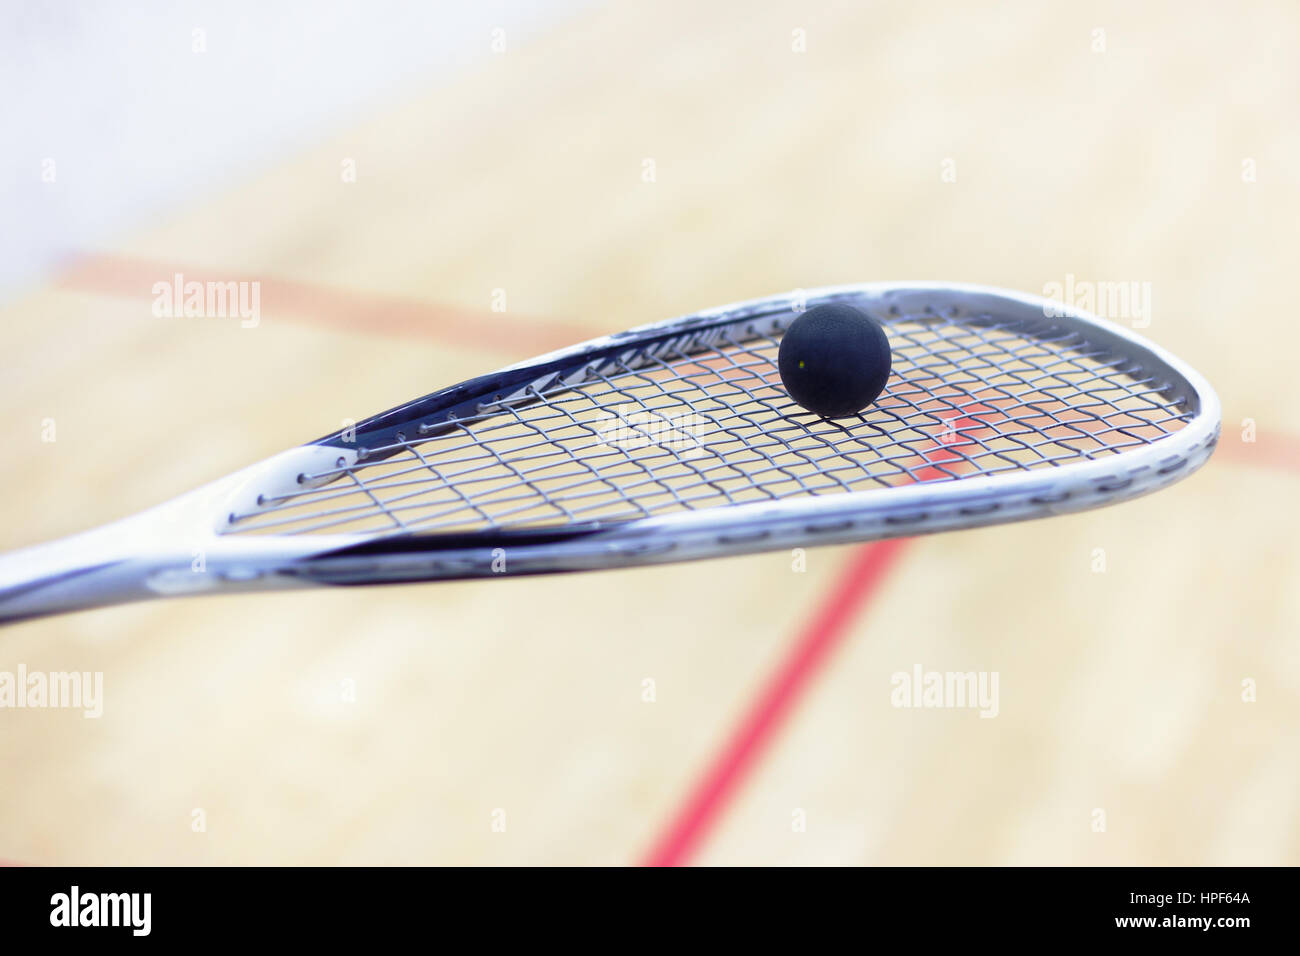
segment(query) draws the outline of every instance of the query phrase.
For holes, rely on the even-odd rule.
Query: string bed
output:
[[[1179,396],[1135,361],[1091,344],[1077,327],[1034,327],[992,316],[942,316],[927,314],[887,316],[884,324],[893,348],[893,373],[879,401],[854,418],[824,420],[795,405],[782,387],[776,365],[780,330],[748,339],[742,325],[733,326],[707,352],[640,355],[638,361],[609,360],[589,370],[585,382],[529,389],[524,401],[484,401],[478,412],[424,437],[414,428],[393,445],[367,449],[360,462],[307,475],[303,492],[264,499],[254,512],[231,515],[227,532],[291,534],[461,531],[627,520],[693,509],[850,492],[1062,466],[1119,453],[1175,433],[1192,417]]]

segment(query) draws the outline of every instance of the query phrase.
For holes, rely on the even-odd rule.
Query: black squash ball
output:
[[[825,418],[852,417],[872,403],[883,391],[891,370],[892,356],[888,338],[879,324],[862,310],[847,304],[830,303],[817,306],[804,313],[791,324],[780,341],[778,364],[781,379],[791,397],[804,408]]]

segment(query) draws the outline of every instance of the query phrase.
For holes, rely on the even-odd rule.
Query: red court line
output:
[[[865,546],[858,550],[807,628],[798,636],[783,662],[749,708],[722,751],[698,783],[644,861],[646,865],[665,866],[687,863],[744,779],[773,740],[817,670],[845,637],[854,612],[873,596],[888,571],[904,553],[906,539],[895,539]],[[408,335],[433,336],[472,346],[513,351],[554,349],[591,336],[590,330],[551,322],[521,325],[516,316],[497,318],[497,314],[346,291],[291,280],[260,278],[268,305],[309,316],[348,331],[368,330]],[[153,283],[180,272],[190,279],[230,281],[230,276],[211,276],[210,271],[103,254],[82,260],[63,279],[61,286],[82,291],[150,298]],[[1231,460],[1300,471],[1300,440],[1283,434],[1251,446],[1242,445],[1228,453]],[[955,461],[958,456],[942,447],[919,454],[930,466]],[[979,430],[979,423],[963,416],[953,422],[958,435]],[[938,477],[938,470],[928,466],[915,476],[919,481]]]
[[[1254,442],[1241,441],[1239,436],[1227,434],[1221,436],[1216,452],[1216,457],[1221,456],[1230,463],[1273,468],[1290,472],[1300,472],[1300,438],[1289,434],[1269,432],[1256,437]]]
[[[259,281],[263,303],[269,310],[282,310],[349,332],[367,331],[408,336],[433,337],[450,344],[501,351],[515,355],[549,351],[579,342],[598,334],[588,327],[533,317],[437,304],[325,286],[285,278],[267,277],[251,272],[162,262],[141,258],[99,253],[86,255],[71,263],[56,282],[63,289],[152,301],[154,282],[169,282],[178,273],[188,281]],[[1300,439],[1290,434],[1267,432],[1251,443],[1221,440],[1218,453],[1233,462],[1300,472]]]
[[[676,866],[688,863],[758,760],[774,740],[782,724],[831,652],[845,639],[854,613],[868,602],[903,553],[908,539],[891,539],[860,547],[808,626],[797,638],[786,656],[676,813],[642,862],[646,866]],[[912,461],[919,466],[908,474],[911,482],[935,481],[950,474],[939,465],[962,464],[965,460],[959,449],[990,428],[988,423],[972,416],[998,416],[1002,412],[988,402],[989,394],[972,395],[950,415],[939,415],[948,431],[934,443],[916,453]],[[934,404],[952,412],[954,406],[951,400]]]
[[[816,672],[847,635],[855,612],[870,599],[905,549],[906,539],[891,539],[858,548],[837,583],[744,716],[725,745],[643,861],[644,866],[673,866],[686,864],[755,763],[769,745]]]
[[[437,304],[336,288],[242,270],[223,269],[106,254],[92,254],[72,262],[55,282],[61,289],[137,299],[152,303],[154,283],[171,283],[177,274],[186,282],[259,282],[260,309],[267,314],[285,312],[309,317],[316,323],[350,332],[368,332],[437,338],[446,343],[523,355],[566,347],[601,334],[589,327],[515,314]]]

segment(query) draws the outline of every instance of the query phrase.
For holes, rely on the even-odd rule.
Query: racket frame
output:
[[[955,530],[1084,510],[1146,494],[1183,478],[1209,459],[1220,432],[1220,402],[1207,381],[1187,364],[1131,331],[1082,311],[1032,295],[968,284],[914,282],[847,285],[745,301],[584,342],[424,396],[303,446],[282,453],[154,508],[98,529],[0,556],[0,622],[158,596],[326,585],[374,584],[594,570]],[[587,369],[612,361],[633,368],[655,362],[659,356],[704,352],[724,337],[741,341],[780,332],[806,308],[833,301],[850,301],[880,316],[934,314],[938,319],[993,317],[1024,324],[1016,330],[1075,328],[1108,354],[1137,361],[1176,393],[1191,417],[1181,429],[1149,443],[1092,460],[944,481],[723,506],[613,522],[592,521],[553,527],[490,528],[463,532],[394,532],[290,535],[230,533],[233,516],[256,513],[263,503],[313,487],[309,476],[383,459],[404,449],[404,439],[432,439],[492,406],[521,408],[565,383],[576,387],[588,378]]]

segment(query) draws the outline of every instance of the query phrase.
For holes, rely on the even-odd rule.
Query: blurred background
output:
[[[19,3],[1,13],[0,348],[5,550],[110,521],[413,396],[584,338],[748,297],[842,282],[918,279],[969,281],[1038,293],[1068,281],[1141,283],[1152,295],[1146,335],[1206,374],[1224,402],[1223,442],[1207,468],[1159,495],[1076,516],[887,544],[811,550],[801,571],[785,553],[590,575],[158,602],[25,623],[0,632],[0,670],[103,672],[104,712],[0,709],[0,857],[24,863],[893,864],[1300,864],[1300,513],[1300,407],[1292,292],[1299,214],[1300,11],[1293,3],[1185,4],[666,2],[656,3]],[[998,714],[893,707],[891,677],[914,669],[998,673]],[[154,316],[152,288],[183,277],[260,283],[260,322]]]

